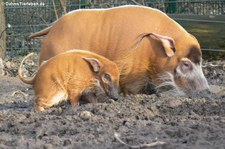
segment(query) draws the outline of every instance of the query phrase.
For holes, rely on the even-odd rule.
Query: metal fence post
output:
[[[169,4],[168,7],[169,5],[168,11],[169,9],[169,13],[176,13],[176,1],[178,0],[169,0]]]

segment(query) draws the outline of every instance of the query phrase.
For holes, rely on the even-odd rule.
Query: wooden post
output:
[[[5,21],[4,6],[4,0],[0,0],[0,58],[4,59],[3,58],[5,57],[6,47],[6,30]]]

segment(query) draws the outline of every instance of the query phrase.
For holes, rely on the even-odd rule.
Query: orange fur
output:
[[[19,78],[25,83],[32,84],[35,92],[36,98],[36,108],[38,111],[42,111],[47,108],[59,103],[60,101],[65,100],[69,97],[71,105],[77,105],[80,97],[84,91],[97,88],[101,88],[103,92],[112,98],[118,96],[119,80],[119,71],[116,64],[105,58],[101,56],[87,51],[77,50],[72,50],[60,54],[50,59],[41,65],[36,75],[31,79],[26,79],[22,77],[22,70],[21,70],[23,63],[28,57],[32,56],[32,53],[25,57],[20,65],[18,72]],[[111,81],[108,82],[103,80],[102,78],[106,73],[111,77]],[[91,59],[97,60],[98,64],[93,64],[89,63],[90,58]],[[111,91],[115,91],[112,94]]]
[[[51,27],[47,29],[48,32],[46,37],[43,41],[40,51],[40,63],[66,50],[75,48],[88,50],[104,56],[113,61],[118,65],[121,75],[120,84],[121,90],[126,94],[136,94],[141,92],[145,84],[150,81],[153,84],[157,85],[161,82],[158,79],[159,75],[167,71],[173,72],[182,58],[188,55],[190,47],[195,46],[199,52],[197,56],[201,57],[200,47],[198,41],[176,22],[159,10],[140,6],[123,6],[109,9],[93,10],[80,10],[68,13],[55,22]],[[165,37],[163,40],[172,39],[175,45],[176,51],[174,56],[172,56],[174,53],[170,51],[170,46],[168,42],[161,41],[155,37],[151,36],[144,38],[140,41],[143,36],[143,35],[150,33],[155,33]],[[44,29],[42,34],[40,32],[33,36],[47,34]],[[168,53],[169,57],[165,55],[165,51]]]

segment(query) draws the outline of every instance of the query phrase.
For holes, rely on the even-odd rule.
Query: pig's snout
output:
[[[202,78],[196,78],[195,82],[196,84],[196,91],[200,91],[209,89],[209,86],[207,81],[205,77],[200,77]]]
[[[208,83],[203,73],[201,65],[197,65],[193,63],[189,60],[187,59],[183,59],[181,63],[177,68],[176,70],[177,74],[175,76],[175,82],[178,86],[180,88],[187,94],[188,94],[191,92],[197,92],[208,89],[209,87]]]
[[[164,88],[167,86],[170,87],[172,87],[173,91],[175,91],[179,94],[190,94],[198,92],[205,90],[207,90],[209,87],[207,80],[204,75],[202,70],[201,65],[196,65],[189,60],[185,59],[179,64],[175,71],[175,74],[170,72],[167,72],[160,76],[160,80],[163,82],[161,84],[157,86],[157,89]]]
[[[119,96],[119,92],[118,89],[114,88],[109,92],[109,97],[115,100],[115,101],[118,100]]]

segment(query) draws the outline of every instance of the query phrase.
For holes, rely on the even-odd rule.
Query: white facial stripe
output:
[[[189,61],[192,65],[193,68],[192,72],[184,74],[187,76],[185,77],[192,78],[197,78],[195,77],[200,78],[205,78],[205,77],[202,70],[201,65],[202,64],[198,65],[194,64],[190,59],[186,58],[182,58],[182,61]]]
[[[181,61],[190,61],[191,63],[191,60],[185,57],[186,58],[182,58]]]
[[[93,82],[95,86],[100,87],[101,89],[101,85],[99,80],[97,79],[96,78]]]
[[[193,63],[190,59],[186,58],[182,58],[181,61],[189,61],[192,65],[192,70],[190,72],[184,73],[181,71],[181,69],[179,65],[177,69],[176,68],[177,74],[177,76],[180,76],[184,78],[182,79],[187,79],[187,82],[190,84],[186,84],[188,89],[188,87],[191,87],[193,89],[200,90],[207,89],[209,87],[206,79],[203,73],[202,69],[202,65],[200,62],[200,65]]]

